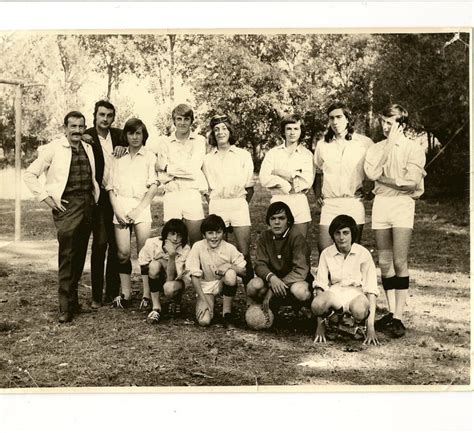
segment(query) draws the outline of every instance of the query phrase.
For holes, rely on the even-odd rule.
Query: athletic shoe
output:
[[[124,295],[120,295],[115,298],[114,299],[112,303],[112,308],[120,308],[124,309],[128,307],[130,304],[130,300],[126,300],[124,297]]]
[[[72,313],[68,311],[64,312],[61,312],[58,318],[59,323],[62,323],[71,322],[73,318],[73,313]]]
[[[399,338],[404,336],[406,331],[406,329],[401,320],[397,319],[393,319],[387,328],[391,334],[392,338]]]
[[[374,327],[376,331],[382,331],[388,328],[393,319],[393,313],[390,312],[381,318],[375,321],[374,323]]]
[[[230,312],[231,313],[226,313],[223,315],[223,319],[224,325],[227,329],[235,329],[236,327],[235,322],[235,318],[234,314]]]
[[[146,310],[150,309],[152,305],[151,300],[147,297],[143,297],[141,301],[139,309],[142,310],[142,309]]]
[[[161,316],[160,311],[156,310],[152,310],[149,314],[146,320],[148,324],[157,324],[159,321]]]

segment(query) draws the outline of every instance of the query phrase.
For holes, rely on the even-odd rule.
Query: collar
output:
[[[278,240],[285,239],[288,235],[291,228],[290,226],[283,234],[281,238],[276,238],[276,237],[272,232],[272,239],[274,240]]]
[[[181,140],[177,139],[176,134],[176,132],[173,132],[171,136],[171,142],[181,142]],[[196,135],[195,132],[191,131],[187,139],[188,140],[192,140],[196,139]]]
[[[60,141],[63,146],[68,148],[72,148],[72,147],[66,137],[62,138],[61,137]],[[84,148],[91,146],[86,142],[81,140],[81,142],[80,142]]]
[[[279,144],[274,147],[274,149],[282,150],[286,150],[286,147],[284,142],[280,144]],[[301,151],[302,145],[303,144],[299,143],[298,144],[295,149],[294,152],[298,152]]]
[[[138,150],[136,154],[145,155],[145,151],[146,151],[145,147],[142,145],[140,149]],[[128,145],[125,151],[125,154],[130,154],[129,147]]]
[[[335,243],[328,248],[332,248],[331,253],[332,256],[336,256],[339,255],[344,256],[344,254],[340,252],[339,251],[335,245]],[[355,243],[353,243],[349,252],[348,255],[352,255],[356,254],[354,250],[354,247]]]
[[[235,154],[237,147],[234,145],[230,145],[230,147],[228,149],[229,152],[234,152]],[[217,146],[211,149],[210,153],[215,154],[219,152],[219,150]]]

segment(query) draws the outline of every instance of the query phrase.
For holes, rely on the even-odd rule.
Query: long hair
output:
[[[294,217],[289,207],[286,203],[279,201],[278,201],[271,203],[269,207],[266,214],[266,221],[267,225],[270,225],[270,218],[274,215],[280,213],[284,211],[287,217],[288,221],[288,228],[291,228],[294,224]]]
[[[217,140],[216,140],[213,128],[220,123],[224,123],[229,131],[229,144],[234,145],[236,142],[236,134],[234,126],[232,125],[228,116],[224,115],[216,115],[211,118],[210,123],[211,131],[209,137],[209,144],[213,147],[217,147]]]
[[[142,129],[143,137],[143,141],[142,145],[145,146],[145,144],[149,136],[147,129],[143,121],[137,118],[131,118],[125,123],[122,134],[122,141],[128,145],[127,137],[127,133],[131,132],[132,133],[136,131],[140,128]]]
[[[326,113],[327,117],[333,110],[340,109],[342,110],[344,115],[346,118],[348,123],[346,128],[347,132],[344,138],[349,141],[351,140],[354,133],[354,120],[352,114],[350,110],[344,102],[337,101],[328,106]],[[332,141],[335,136],[335,134],[330,125],[323,139],[328,143]]]
[[[181,237],[181,244],[183,248],[188,242],[188,231],[186,226],[184,222],[180,219],[174,218],[167,221],[163,227],[161,234],[162,241],[165,242],[167,238],[169,233],[172,232],[178,233]]]
[[[396,116],[396,121],[401,124],[404,128],[407,128],[408,126],[409,121],[408,112],[404,107],[398,104],[391,104],[387,106],[382,110],[381,115],[385,117],[389,117]]]
[[[330,224],[329,229],[329,233],[331,238],[335,243],[334,238],[335,232],[344,228],[349,228],[351,232],[351,244],[355,243],[358,233],[358,227],[354,219],[350,216],[342,214],[335,217]]]
[[[280,122],[280,134],[284,140],[285,138],[285,131],[286,125],[290,124],[294,124],[300,122],[301,134],[299,140],[300,142],[304,139],[306,132],[306,127],[303,117],[298,114],[291,114],[283,117]]]

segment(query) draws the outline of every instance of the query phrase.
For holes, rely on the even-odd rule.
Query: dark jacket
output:
[[[89,134],[93,139],[92,147],[94,155],[96,167],[96,179],[99,185],[102,186],[103,175],[104,173],[104,157],[99,137],[97,131],[95,127],[92,127],[85,130],[84,134]],[[123,146],[122,139],[122,129],[112,127],[109,131],[112,141],[112,145],[114,149],[118,146]]]

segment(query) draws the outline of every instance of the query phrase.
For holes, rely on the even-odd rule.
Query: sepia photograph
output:
[[[37,394],[108,394],[105,415],[122,393],[137,403],[144,392],[173,414],[194,392],[208,394],[191,412],[197,417],[205,405],[241,401],[236,392],[249,402],[266,393],[265,412],[275,393],[314,393],[323,392],[336,408],[335,393],[356,392],[367,401],[364,392],[392,393],[386,400],[401,398],[400,391],[471,391],[470,198],[471,85],[472,29],[465,26],[423,27],[263,26],[221,28],[204,19],[202,26],[126,26],[97,24],[97,14],[87,26],[29,26],[0,31],[0,383],[2,396],[29,401]],[[460,413],[466,402],[453,403],[459,393],[449,393],[452,407]],[[310,407],[313,397],[307,397],[299,408]],[[41,399],[43,406],[55,396]]]

